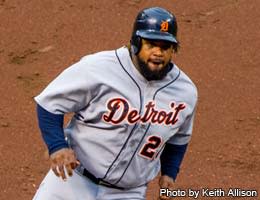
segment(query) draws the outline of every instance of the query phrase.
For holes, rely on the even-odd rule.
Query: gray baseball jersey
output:
[[[191,138],[195,107],[197,100],[197,89],[190,79],[174,63],[172,70],[161,81],[147,81],[134,66],[127,48],[122,47],[116,50],[101,52],[84,57],[78,62],[65,70],[45,88],[43,92],[35,98],[36,102],[48,111],[55,114],[74,112],[75,114],[65,129],[65,133],[69,134],[71,145],[81,163],[87,170],[98,178],[102,178],[109,183],[126,188],[136,187],[147,183],[157,175],[160,169],[160,162],[159,158],[166,142],[180,145],[188,143]]]

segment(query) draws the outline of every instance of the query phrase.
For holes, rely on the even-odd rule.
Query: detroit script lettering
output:
[[[143,123],[162,124],[162,123],[166,125],[175,125],[178,120],[178,114],[185,109],[185,104],[183,103],[177,104],[173,102],[171,102],[169,106],[170,110],[168,112],[164,110],[156,110],[155,106],[156,108],[155,102],[151,101],[146,104],[145,107],[144,114],[142,115],[139,114],[138,110],[134,108],[130,109],[130,105],[129,104],[125,99],[121,98],[113,98],[107,102],[107,106],[108,112],[103,115],[103,120],[109,123],[115,124],[119,124],[120,123],[124,120],[126,120],[131,124],[139,122]]]

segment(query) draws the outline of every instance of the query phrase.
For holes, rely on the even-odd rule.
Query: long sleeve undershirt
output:
[[[68,145],[65,139],[64,134],[63,127],[64,115],[53,114],[49,112],[43,108],[39,105],[37,105],[38,124],[42,134],[43,139],[45,142],[48,148],[49,152],[50,155],[56,151],[57,151],[63,148],[68,148]]]
[[[188,144],[182,145],[176,145],[167,143],[162,154],[160,158],[161,160],[161,174],[163,175],[167,175],[171,177],[175,180],[179,171],[181,163],[184,157]]]

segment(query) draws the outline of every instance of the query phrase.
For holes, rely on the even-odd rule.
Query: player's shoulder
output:
[[[187,74],[175,64],[174,63],[175,70],[179,71],[178,81],[177,81],[184,92],[185,93],[190,97],[193,97],[189,99],[192,99],[196,102],[198,98],[198,90],[195,84]]]
[[[83,56],[80,61],[84,62],[93,63],[93,64],[106,61],[109,62],[109,61],[111,62],[115,61],[116,56],[115,51],[116,50],[103,50],[105,51],[94,52],[96,53],[85,55],[87,56]]]

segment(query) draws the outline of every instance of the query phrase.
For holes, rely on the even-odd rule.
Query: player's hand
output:
[[[161,189],[166,189],[166,188],[170,190],[173,190],[174,186],[174,180],[170,177],[166,175],[164,175],[160,177],[159,180],[159,185]],[[171,199],[171,198],[164,195],[159,195],[159,200],[167,200]]]
[[[65,171],[66,169],[67,174],[70,176],[72,176],[73,172],[73,168],[74,169],[80,164],[78,160],[76,158],[75,154],[73,150],[68,148],[64,148],[57,151],[50,155],[51,167],[56,176],[60,177],[64,180],[66,180],[67,179]]]

